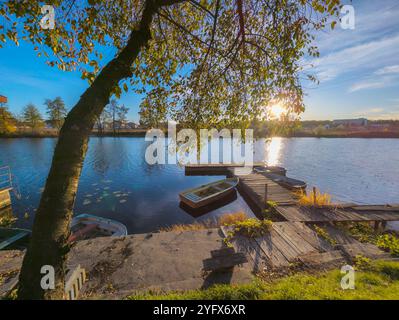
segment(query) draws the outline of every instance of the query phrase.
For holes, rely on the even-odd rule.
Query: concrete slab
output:
[[[102,238],[78,242],[71,252],[68,262],[71,266],[79,264],[86,269],[89,280],[85,285],[81,295],[88,298],[100,295],[108,298],[124,296],[134,291],[157,290],[184,290],[204,288],[217,283],[247,283],[252,281],[251,269],[248,263],[234,268],[231,272],[204,274],[202,270],[203,260],[211,257],[210,251],[219,249],[223,246],[222,235],[219,229],[208,229],[208,230],[156,233],[133,235],[121,238]]]

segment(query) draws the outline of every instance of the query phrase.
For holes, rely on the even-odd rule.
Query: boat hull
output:
[[[198,209],[199,208],[206,206],[224,198],[231,194],[235,191],[234,188],[225,191],[211,198],[198,202],[194,202],[186,198],[182,195],[179,195],[180,200],[184,203],[192,208]]]
[[[72,233],[69,239],[70,242],[81,240],[92,239],[90,238],[109,236],[115,237],[126,236],[127,234],[127,230],[126,226],[119,222],[114,220],[95,216],[93,215],[83,214],[77,216],[73,218],[71,226]]]
[[[239,182],[239,178],[231,178],[217,181],[192,189],[183,192],[179,194],[181,202],[194,209],[198,209],[216,202],[226,197],[235,191],[235,188]]]
[[[305,190],[307,186],[306,182],[288,177],[270,173],[264,173],[265,176],[271,179],[275,182],[288,189],[294,191],[303,191]]]

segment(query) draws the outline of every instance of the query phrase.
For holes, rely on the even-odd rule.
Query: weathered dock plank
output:
[[[269,232],[263,236],[255,238],[249,238],[239,235],[234,236],[232,243],[237,252],[245,253],[249,258],[255,270],[261,270],[265,267],[270,267],[274,268],[281,267],[288,267],[292,263],[297,262],[299,257],[314,254],[322,253],[334,250],[331,246],[326,243],[311,229],[303,223],[281,222],[274,222]],[[232,227],[221,227],[223,233],[227,236]]]
[[[303,237],[298,233],[294,231],[289,223],[274,223],[273,228],[285,241],[289,243],[289,245],[293,247],[298,254],[298,255],[313,252],[318,252],[317,248],[311,245],[309,242],[305,241]]]
[[[389,259],[391,258],[390,254],[383,251],[374,245],[367,243],[357,243],[353,244],[347,244],[339,246],[339,248],[348,259],[353,259],[357,257],[355,256],[362,256],[373,259]]]
[[[245,193],[258,208],[262,211],[266,206],[266,201],[272,201],[279,205],[293,205],[297,203],[297,200],[294,194],[289,190],[279,185],[270,179],[261,174],[257,173],[245,174],[240,175],[239,173],[235,172],[233,168],[228,170],[230,171],[230,175],[238,177],[240,179],[239,186],[239,193]]]
[[[298,257],[298,260],[305,264],[306,265],[310,266],[329,265],[336,264],[341,265],[345,262],[345,258],[341,250],[334,250],[326,252],[318,253],[320,252],[307,254]]]
[[[259,238],[255,239],[255,240],[260,248],[265,257],[265,258],[268,262],[267,264],[272,267],[288,267],[290,263],[289,261],[282,253],[274,244],[271,238],[272,237],[261,237],[263,238]]]
[[[369,211],[363,210],[357,211],[351,207],[345,208],[316,208],[293,206],[279,206],[275,209],[282,217],[289,221],[302,222],[312,222],[316,223],[329,222],[364,222],[368,221],[372,222],[379,221],[395,221],[399,220],[399,210],[389,210],[391,211],[384,210],[380,211],[376,210]]]
[[[320,252],[324,252],[327,251],[332,250],[332,246],[325,240],[319,237],[318,236],[316,232],[301,222],[286,222],[287,227],[292,227],[293,230],[300,235],[303,240],[308,242],[309,243]]]
[[[185,168],[185,175],[189,176],[192,175],[225,175],[229,174],[229,173],[228,169],[233,168],[243,168],[244,166],[245,165],[235,164],[231,164],[215,163],[213,164],[194,164],[186,165]],[[264,163],[254,163],[253,166],[264,166]]]

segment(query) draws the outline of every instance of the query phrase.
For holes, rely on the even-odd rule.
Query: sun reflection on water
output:
[[[266,153],[265,162],[270,166],[274,166],[279,164],[280,163],[281,153],[283,142],[281,137],[274,137],[267,143],[266,148]]]

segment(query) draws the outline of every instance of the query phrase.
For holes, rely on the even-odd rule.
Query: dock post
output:
[[[315,207],[317,202],[316,191],[317,191],[316,187],[313,187],[313,203]]]
[[[267,208],[268,194],[268,184],[265,184],[265,188],[264,199],[265,209]]]
[[[375,221],[374,224],[374,230],[375,232],[379,232],[380,228],[380,221]]]

